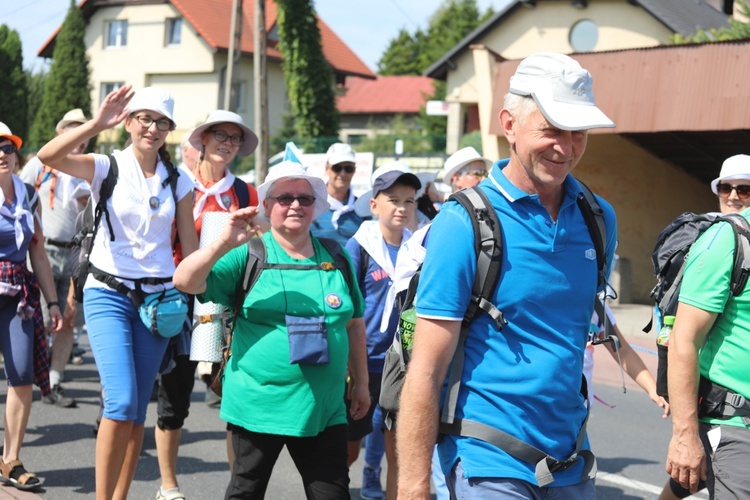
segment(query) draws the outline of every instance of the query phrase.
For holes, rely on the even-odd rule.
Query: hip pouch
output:
[[[188,307],[186,295],[174,288],[173,289],[148,294],[144,296],[142,302],[138,308],[140,318],[152,334],[166,338],[171,338],[179,334],[182,330],[187,317]]]
[[[327,334],[325,322],[325,316],[321,316],[312,318],[306,318],[286,315],[286,325],[288,334],[290,353],[290,364],[315,365],[329,364],[329,352]]]

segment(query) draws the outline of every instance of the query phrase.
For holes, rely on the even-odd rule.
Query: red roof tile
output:
[[[375,80],[353,77],[346,78],[346,93],[337,99],[337,107],[340,113],[344,114],[363,113],[418,113],[421,107],[434,94],[433,79],[425,76],[380,76]]]
[[[232,0],[169,0],[172,4],[213,50],[228,51],[232,8]],[[360,58],[318,17],[318,23],[324,55],[336,72],[370,78],[376,77]],[[253,54],[254,1],[245,0],[243,4],[243,15],[241,49],[244,54]],[[266,0],[266,27],[267,33],[275,26],[277,19],[277,3],[273,0]],[[51,57],[55,38],[59,31],[59,27],[37,53],[43,57]],[[96,9],[98,3],[94,0],[82,0],[78,7],[84,10],[84,16],[88,20]],[[270,59],[281,60],[281,53],[268,43],[267,54]]]

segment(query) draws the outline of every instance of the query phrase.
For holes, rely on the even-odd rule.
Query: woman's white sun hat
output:
[[[259,142],[258,138],[254,132],[245,124],[241,116],[233,112],[225,110],[216,110],[211,112],[206,121],[194,129],[190,135],[189,140],[190,144],[199,151],[203,150],[202,136],[204,132],[214,125],[222,123],[229,123],[238,126],[243,132],[243,141],[238,150],[238,155],[244,157],[250,155],[256,148]]]
[[[750,180],[750,156],[742,154],[727,158],[723,163],[719,176],[711,182],[711,188],[714,193],[718,195],[717,188],[718,184],[722,181],[730,180],[745,179]]]
[[[23,141],[20,137],[13,134],[8,126],[4,123],[0,121],[0,138],[6,138],[12,142],[16,147],[18,149],[20,149],[23,143]]]
[[[149,110],[160,114],[169,119],[175,126],[175,121],[173,116],[174,112],[174,97],[167,91],[157,87],[145,87],[134,94],[127,106],[128,111],[132,113],[143,110]]]
[[[452,177],[465,166],[475,161],[481,161],[485,163],[487,171],[489,172],[492,166],[492,161],[483,157],[472,147],[466,147],[457,151],[448,158],[444,165],[445,173],[443,177],[443,183],[449,186],[452,186]]]
[[[298,163],[290,161],[284,161],[270,169],[265,181],[258,188],[258,194],[260,211],[260,215],[265,219],[264,212],[263,203],[271,189],[273,184],[281,180],[304,179],[311,185],[315,199],[313,220],[330,209],[330,205],[327,200],[328,194],[324,180],[318,177],[308,174],[306,167]]]

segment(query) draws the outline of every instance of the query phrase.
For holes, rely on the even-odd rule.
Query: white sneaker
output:
[[[186,500],[185,495],[178,490],[180,489],[171,489],[164,493],[161,488],[157,491],[156,500]]]

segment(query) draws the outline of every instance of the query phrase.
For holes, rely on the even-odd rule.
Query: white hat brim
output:
[[[239,127],[243,132],[243,141],[238,150],[238,155],[244,157],[253,153],[259,142],[258,138],[254,132],[248,127],[242,123],[226,120],[216,120],[214,121],[209,121],[195,128],[188,139],[192,146],[200,152],[203,148],[202,137],[204,132],[210,127],[217,124],[228,123]]]
[[[327,200],[328,194],[325,182],[320,178],[315,176],[291,174],[292,175],[284,175],[263,183],[257,188],[259,203],[259,216],[266,221],[264,203],[271,188],[276,182],[294,179],[303,179],[308,181],[312,188],[315,201],[313,216],[313,220],[329,210],[330,206]]]

